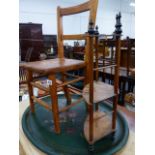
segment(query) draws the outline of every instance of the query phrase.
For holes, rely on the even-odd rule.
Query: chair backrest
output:
[[[81,13],[88,11],[90,11],[89,16],[89,21],[92,21],[93,23],[93,28],[95,25],[96,17],[98,2],[98,0],[89,0],[89,1],[79,5],[73,7],[63,8],[58,7],[57,10],[57,20],[58,36],[58,57],[60,58],[64,58],[64,51],[63,44],[63,40],[84,40],[85,38],[82,34],[74,35],[63,35],[63,25],[62,20],[63,16],[65,16]]]

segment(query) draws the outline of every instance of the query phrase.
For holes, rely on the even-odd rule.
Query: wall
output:
[[[30,22],[37,23],[42,23],[43,25],[43,34],[57,34],[57,26],[56,13],[56,9],[58,5],[65,7],[79,4],[82,2],[88,1],[86,0],[20,0],[19,3],[20,4],[19,11],[19,22],[24,23]],[[102,33],[111,34],[114,30],[116,12],[117,14],[120,10],[122,14],[123,35],[124,39],[127,36],[134,38],[135,36],[134,28],[135,24],[134,7],[129,6],[129,4],[130,0],[99,0],[99,4],[96,23],[99,27],[99,32]],[[66,17],[63,19],[64,27],[64,33],[69,34],[78,33],[82,33],[87,31],[88,19],[88,13],[81,13],[83,14]]]

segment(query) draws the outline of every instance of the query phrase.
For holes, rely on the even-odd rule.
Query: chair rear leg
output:
[[[67,101],[67,105],[71,104],[71,96],[69,92],[68,86],[67,85],[63,87],[64,91]],[[65,82],[66,80],[66,75],[62,74],[62,81]]]

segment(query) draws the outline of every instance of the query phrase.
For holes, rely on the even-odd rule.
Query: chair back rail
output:
[[[57,10],[57,20],[58,36],[58,57],[60,58],[64,58],[64,51],[63,44],[63,40],[84,40],[87,39],[83,36],[85,35],[63,35],[63,16],[65,16],[81,13],[88,11],[90,11],[89,16],[89,21],[93,22],[93,28],[95,25],[96,17],[98,2],[98,0],[91,0],[89,1],[84,3],[76,6],[65,8],[58,7]]]
[[[90,2],[92,1],[87,1],[89,2],[86,2],[82,4],[76,6],[65,8],[61,8],[60,13],[61,16],[64,16],[76,14],[88,11],[90,10],[90,7],[91,3]]]

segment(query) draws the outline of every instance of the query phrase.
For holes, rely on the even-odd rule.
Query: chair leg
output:
[[[27,79],[28,85],[29,98],[30,104],[30,108],[32,113],[34,113],[35,109],[34,111],[34,103],[32,98],[33,94],[33,88],[31,84],[32,80],[33,80],[32,73],[32,72],[28,70],[27,73],[28,81]]]
[[[93,106],[94,105],[90,104],[88,109],[89,111],[89,140],[90,144],[93,144],[93,125],[94,121],[93,116]]]
[[[58,103],[57,88],[56,82],[56,78],[54,74],[50,74],[52,75],[48,75],[50,76],[48,77],[50,81],[51,79],[52,83],[49,87],[50,87],[50,94],[52,102],[52,108],[54,123],[55,131],[56,133],[60,133],[60,125],[59,116]]]
[[[67,105],[71,104],[71,98],[68,87],[67,85],[62,88],[64,88],[64,92],[67,99]],[[66,75],[62,74],[62,81],[65,82],[66,80]]]
[[[118,100],[118,96],[117,94],[114,98],[113,109],[112,122],[112,129],[115,129],[116,128],[116,124],[117,112],[117,106]]]

